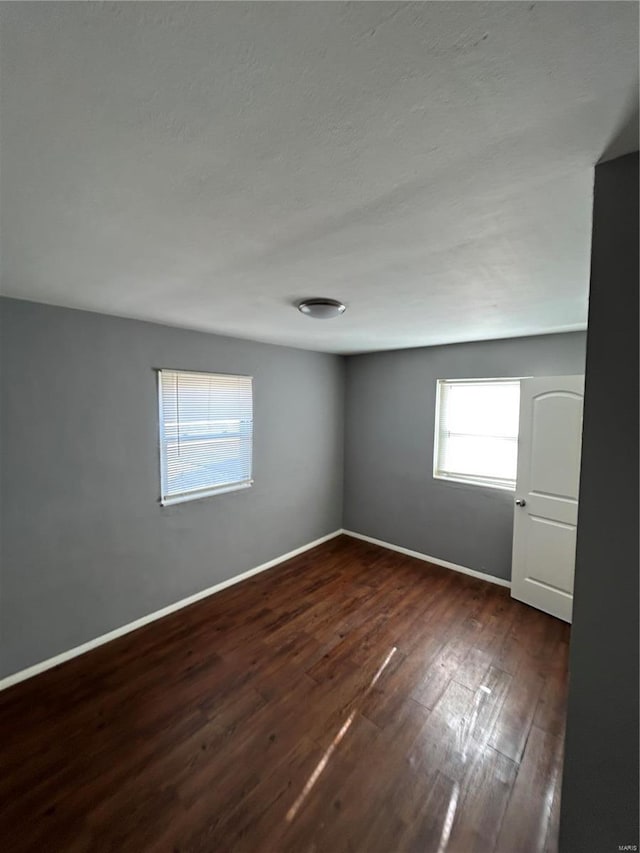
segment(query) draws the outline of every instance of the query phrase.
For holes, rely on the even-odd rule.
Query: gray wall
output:
[[[513,492],[435,480],[432,476],[436,379],[569,374],[584,372],[585,333],[564,334],[386,352],[352,357],[347,360],[347,404],[345,426],[345,528],[505,579],[510,579],[513,503]]]
[[[339,357],[283,348],[89,313],[6,299],[1,301],[3,551],[1,571],[2,675],[50,657],[298,547],[341,527],[342,509],[344,362]],[[160,508],[157,429],[156,366],[254,375],[254,487],[168,508]]]
[[[570,681],[565,764],[562,799],[560,850],[564,853],[619,850],[619,845],[638,845],[638,568],[639,560],[638,537],[638,159],[637,153],[596,167],[596,172],[582,461],[573,621],[570,658]]]

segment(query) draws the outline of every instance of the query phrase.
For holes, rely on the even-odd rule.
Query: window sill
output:
[[[515,484],[511,485],[498,483],[494,481],[486,480],[479,480],[469,479],[462,477],[446,476],[434,473],[433,478],[442,482],[454,483],[475,486],[485,488],[495,489],[503,491],[515,492],[516,488]]]
[[[167,497],[160,500],[161,507],[171,506],[231,492],[250,488],[253,484],[253,480],[252,481],[232,484],[213,489],[191,493]]]

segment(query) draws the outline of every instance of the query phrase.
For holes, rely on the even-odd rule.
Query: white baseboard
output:
[[[503,587],[510,588],[511,584],[509,581],[453,563],[418,552],[352,531],[343,529],[342,533],[348,536],[365,541],[378,546],[427,562],[471,576]]]
[[[34,665],[0,679],[0,691],[43,672],[148,624],[220,591],[239,582],[273,567],[342,534],[343,530],[339,529],[331,533],[233,577],[118,628],[110,632]]]

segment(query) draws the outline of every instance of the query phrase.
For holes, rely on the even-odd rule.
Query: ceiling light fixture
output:
[[[304,314],[317,319],[330,319],[339,316],[346,310],[346,306],[337,300],[325,298],[313,298],[302,300],[297,306],[299,311]]]

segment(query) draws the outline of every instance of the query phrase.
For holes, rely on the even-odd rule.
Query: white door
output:
[[[573,598],[584,384],[584,375],[525,379],[521,381],[520,417],[514,525],[511,596],[566,621],[571,622]]]

